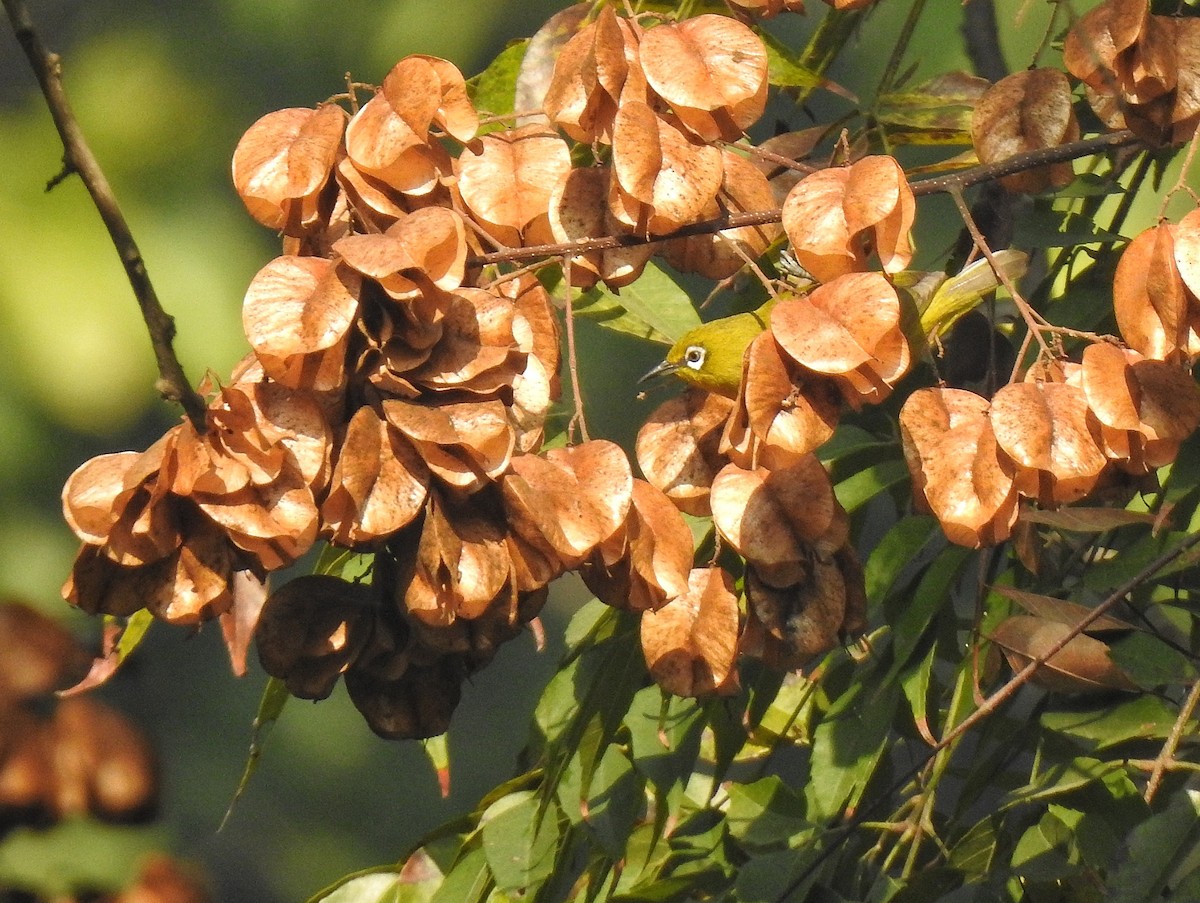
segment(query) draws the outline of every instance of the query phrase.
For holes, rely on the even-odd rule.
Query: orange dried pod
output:
[[[1188,293],[1189,319],[1189,327],[1192,332],[1200,332],[1200,300],[1200,209],[1195,209],[1185,215],[1176,226],[1172,234],[1173,242],[1173,253],[1176,269]]]
[[[1067,34],[1063,48],[1064,64],[1069,72],[1097,91],[1110,92],[1116,88],[1114,73],[1127,68],[1123,56],[1135,46],[1149,19],[1149,0],[1106,0],[1079,18]]]
[[[704,141],[735,141],[762,115],[766,100],[768,80],[768,60],[765,44],[749,27],[728,16],[704,14],[676,22],[668,22],[646,31],[641,39],[640,56],[647,83],[672,109],[688,129]]]
[[[746,266],[746,260],[759,258],[779,236],[780,228],[777,223],[724,230],[708,235],[698,235],[663,243],[661,252],[665,259],[682,272],[695,272],[711,280],[728,278]],[[772,189],[761,171],[743,157],[722,149],[722,185],[718,195],[719,205],[712,206],[710,218],[715,218],[723,211],[734,213],[767,211],[776,207]]]
[[[450,625],[460,618],[473,619],[482,616],[507,589],[510,596],[513,566],[502,524],[467,506],[450,507],[439,494],[432,494],[427,505],[411,573],[397,594],[406,612],[422,624],[434,627]]]
[[[370,605],[371,587],[361,584],[354,584],[332,576],[312,574],[291,580],[271,593],[263,607],[255,632],[255,641],[260,662],[267,673],[283,681],[292,695],[306,699],[325,699],[332,692],[338,679],[353,663],[369,638],[372,622]]]
[[[735,691],[737,685],[734,667],[737,651],[739,612],[731,576],[721,568],[697,568],[690,572],[687,591],[657,610],[643,613],[640,630],[642,650],[651,676],[665,690],[679,696],[703,696]]]
[[[913,258],[909,232],[915,219],[915,199],[899,164],[889,156],[865,157],[849,167],[820,170],[805,177],[789,191],[781,212],[783,226],[798,262],[819,281],[827,282],[841,275],[866,269],[869,242],[886,273],[896,273],[906,268]]]
[[[1200,423],[1200,388],[1188,370],[1176,364],[1144,358],[1135,351],[1097,342],[1085,349],[1078,381],[1086,394],[1089,406],[1100,423],[1103,452],[1110,458],[1119,462],[1123,470],[1135,474],[1145,473],[1175,460],[1181,442],[1188,438]]]
[[[614,207],[610,198],[613,215],[632,227],[648,229],[651,234],[663,234],[698,219],[715,199],[723,180],[723,158],[719,148],[696,140],[676,123],[657,113],[645,103],[631,101],[620,106],[614,123],[612,164],[615,175],[614,186],[636,203]],[[646,209],[631,216],[638,204]]]
[[[934,388],[916,390],[905,403],[899,415],[903,450],[913,479],[914,493],[921,492],[950,541],[970,547],[994,544],[1008,538],[1016,521],[1018,496],[1013,478],[1015,466],[998,445],[987,416],[988,401],[969,391],[954,389]]]
[[[104,818],[126,821],[140,820],[151,814],[157,803],[158,785],[156,765],[149,745],[139,730],[119,712],[91,699],[76,697],[62,700],[56,708],[52,726],[56,783],[54,806],[60,816],[91,813]]]
[[[807,578],[813,547],[827,536],[841,513],[828,475],[815,455],[784,455],[776,453],[769,466],[747,469],[729,464],[714,478],[711,498],[714,526],[735,550],[742,555],[766,584],[779,588],[794,586]],[[843,544],[835,541],[834,548]]]
[[[351,700],[374,732],[385,739],[423,739],[443,734],[449,727],[453,712],[461,698],[462,683],[467,674],[466,669],[458,657],[442,657],[427,665],[410,665],[397,679],[389,680],[352,667],[346,674],[346,685]]]
[[[364,174],[378,180],[393,190],[407,195],[418,196],[431,194],[452,172],[452,159],[440,145],[427,143],[427,135],[416,133],[392,107],[383,93],[376,93],[351,119],[346,129],[345,140],[347,156],[355,168]]]
[[[256,121],[239,140],[232,159],[232,174],[235,187],[251,215],[261,224],[293,236],[301,236],[321,220],[322,194],[330,179],[346,126],[346,113],[335,104],[327,104],[316,109],[290,108],[270,113]]]
[[[428,357],[408,374],[408,378],[416,385],[435,392],[461,391],[488,396],[511,386],[519,371],[524,368],[526,354],[521,352],[515,330],[519,331],[522,325],[512,300],[497,293],[477,288],[464,287],[445,300],[440,339],[430,350]]]
[[[629,231],[628,227],[613,215],[607,203],[612,176],[610,167],[572,168],[556,186],[549,199],[549,226],[555,242],[565,243]],[[587,252],[571,258],[571,277],[573,286],[588,288],[601,278],[609,288],[618,288],[637,280],[655,249],[651,244],[639,244],[630,247]]]
[[[1017,154],[1067,143],[1078,139],[1080,132],[1073,110],[1071,86],[1065,74],[1055,69],[1041,68],[1018,72],[1003,78],[987,90],[973,110],[971,124],[972,141],[980,162],[987,164],[1000,161]],[[1064,187],[1075,178],[1070,160],[1005,176],[1000,181],[1009,191],[1031,193]]]
[[[454,290],[460,286],[464,276],[467,247],[464,224],[460,216],[452,210],[442,207],[426,207],[402,217],[384,233],[350,235],[334,243],[333,250],[354,270],[377,281],[389,296],[398,301],[417,298],[430,284],[441,290]]]
[[[371,407],[361,407],[351,417],[335,460],[330,489],[321,509],[323,529],[335,543],[352,548],[384,539],[408,524],[420,513],[428,491],[430,473],[422,458],[404,436],[394,430]]]
[[[521,245],[523,234],[541,220],[541,229],[549,229],[544,221],[548,214],[551,192],[571,168],[570,152],[565,140],[536,123],[509,131],[488,133],[462,152],[455,165],[459,191],[464,203],[487,232],[505,246]]]
[[[590,590],[606,604],[628,611],[641,611],[657,609],[670,599],[685,593],[693,558],[693,540],[691,531],[677,509],[664,494],[645,481],[634,479],[631,509],[623,528],[604,541],[581,567],[579,573]]]
[[[709,492],[713,478],[724,463],[717,452],[721,431],[732,407],[730,400],[716,394],[694,389],[663,403],[651,413],[639,431],[635,446],[635,455],[640,468],[650,483],[664,493],[680,510],[698,516],[709,515]]]
[[[752,341],[746,357],[737,408],[754,437],[762,445],[797,454],[803,454],[813,451],[832,436],[841,415],[840,397],[833,383],[797,366],[791,358],[783,355],[772,333],[766,330]]]
[[[56,620],[26,605],[13,601],[0,601],[0,710],[16,702],[37,697],[75,684],[87,674],[91,660],[70,632]],[[4,756],[5,741],[0,738],[0,760]]]
[[[1147,357],[1162,360],[1177,360],[1182,356],[1191,357],[1200,353],[1200,334],[1192,321],[1191,302],[1175,258],[1175,233],[1179,227],[1165,222],[1136,236],[1123,251],[1114,276],[1113,303],[1118,327],[1125,341],[1134,349]]]
[[[1089,409],[1083,389],[1064,383],[1042,382],[1023,382],[1005,386],[993,396],[988,417],[998,444],[1020,470],[1016,477],[1018,491],[1051,507],[1079,500],[1094,488],[1107,462],[1097,439],[1098,423]]]
[[[503,403],[497,400],[440,404],[420,404],[398,399],[387,399],[382,402],[383,415],[390,424],[412,443],[434,476],[448,484],[466,492],[476,492],[488,483],[496,481],[506,470],[515,445],[515,437]]]
[[[274,259],[256,274],[246,292],[242,312],[243,330],[268,376],[289,387],[328,391],[340,388],[345,378],[344,358],[346,337],[359,309],[360,276],[348,268],[339,266],[324,258],[284,256]]]
[[[448,60],[426,55],[410,55],[398,61],[385,77],[382,87],[382,94],[395,112],[415,134],[425,138],[434,123],[462,143],[472,141],[478,129],[478,116],[469,98],[464,77],[459,69]]]
[[[522,541],[551,561],[561,561],[565,567],[577,567],[600,544],[612,537],[624,524],[632,502],[633,477],[628,461],[619,446],[604,440],[594,440],[575,447],[548,450],[542,456],[524,455],[514,457],[501,485],[507,522]]]
[[[772,307],[770,317],[771,333],[780,347],[793,361],[812,371],[832,375],[844,375],[877,361],[880,347],[903,336],[900,326],[900,303],[895,288],[879,273],[853,273],[838,277],[805,295],[784,297]]]
[[[576,141],[587,144],[597,141],[611,143],[612,123],[628,82],[641,86],[641,99],[645,99],[644,77],[641,71],[636,39],[628,21],[617,17],[613,7],[607,5],[594,21],[585,26],[564,45],[558,55],[543,103],[546,116]],[[633,91],[626,99],[637,96]]]
[[[815,556],[811,559],[810,570],[803,581],[788,587],[774,587],[760,578],[756,568],[748,567],[746,577],[746,595],[748,610],[756,623],[767,634],[764,652],[769,664],[789,670],[803,666],[816,657],[840,646],[846,612],[847,594],[846,581],[836,559]]]

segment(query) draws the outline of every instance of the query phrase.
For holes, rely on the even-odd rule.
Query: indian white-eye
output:
[[[714,320],[691,329],[672,345],[663,361],[642,377],[642,381],[671,372],[688,383],[710,392],[732,398],[737,396],[745,352],[755,337],[769,326],[770,309],[778,301],[789,297],[786,293],[769,300],[756,310]],[[932,338],[944,332],[1000,284],[988,261],[981,258],[951,278],[942,273],[901,272],[894,280],[900,294],[907,334],[914,351],[920,352]],[[1008,278],[1015,280],[1025,273],[1029,256],[1020,251],[1004,250],[993,255]]]

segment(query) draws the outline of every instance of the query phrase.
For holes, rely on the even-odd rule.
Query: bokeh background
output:
[[[449,58],[468,75],[478,72],[511,40],[531,34],[563,0],[264,0],[33,0],[30,8],[47,43],[65,57],[66,82],[75,111],[124,208],[164,305],[177,319],[177,350],[193,381],[209,370],[221,378],[248,349],[240,331],[240,303],[248,281],[278,250],[277,238],[250,221],[229,182],[229,160],[240,133],[261,115],[284,106],[309,106],[341,90],[348,71],[359,81],[377,82],[404,55],[419,51]],[[272,732],[260,767],[224,831],[216,832],[244,766],[252,721],[265,680],[256,667],[242,680],[232,678],[215,628],[194,635],[159,627],[102,695],[131,714],[150,735],[162,758],[163,818],[147,830],[66,825],[49,832],[21,832],[0,843],[0,884],[78,875],[105,884],[127,877],[144,851],[157,846],[202,863],[219,901],[301,901],[349,871],[395,860],[421,833],[472,807],[486,790],[513,773],[534,702],[561,652],[561,627],[581,592],[567,584],[545,614],[549,648],[538,654],[529,635],[511,644],[470,687],[451,732],[452,793],[443,800],[419,745],[387,743],[371,735],[341,691],[319,706],[293,700]],[[61,145],[7,21],[0,22],[0,596],[21,598],[62,619],[93,644],[99,625],[72,612],[58,595],[76,546],[59,513],[59,490],[68,473],[95,453],[145,448],[179,417],[153,393],[154,363],[137,308],[113,250],[81,183],[70,179],[48,194],[43,186],[59,170]],[[628,442],[656,399],[633,405],[633,381],[662,351],[615,338],[582,324],[583,380],[594,432]],[[832,77],[868,97],[909,5],[889,0],[872,18]],[[955,35],[963,12],[959,0],[934,0],[914,42],[915,79],[970,65]],[[1046,9],[1030,7],[1014,30],[1018,0],[999,4],[1009,68],[1023,68],[1046,28]],[[816,4],[781,32],[797,46],[823,13]],[[817,96],[810,109],[819,120],[843,111],[845,102]],[[943,214],[931,205],[920,213],[926,222]]]

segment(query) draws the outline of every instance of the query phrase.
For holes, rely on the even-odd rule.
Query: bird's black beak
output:
[[[679,369],[681,365],[667,360],[664,360],[641,377],[638,381],[639,384],[662,375],[674,372]]]

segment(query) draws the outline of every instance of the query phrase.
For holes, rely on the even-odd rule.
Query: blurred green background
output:
[[[115,188],[163,303],[178,323],[177,349],[193,381],[209,370],[222,378],[247,349],[240,328],[241,295],[255,271],[278,252],[277,238],[251,221],[229,183],[229,160],[239,135],[258,117],[279,107],[311,105],[342,89],[345,73],[376,83],[398,59],[413,51],[444,56],[474,75],[511,40],[531,34],[562,0],[342,0],[172,0],[31,2],[32,13],[48,45],[64,55],[67,88],[84,131]],[[0,880],[86,873],[105,883],[130,873],[140,852],[155,845],[202,863],[220,901],[296,901],[352,870],[394,860],[419,834],[474,805],[483,792],[512,774],[530,711],[558,656],[562,622],[580,592],[568,585],[546,613],[549,649],[536,655],[529,635],[511,643],[469,688],[451,734],[453,793],[443,801],[419,745],[386,743],[371,734],[340,690],[320,707],[293,701],[272,733],[262,765],[224,832],[215,833],[245,763],[251,721],[265,680],[254,662],[246,679],[232,678],[215,628],[194,635],[159,627],[103,695],[126,710],[149,732],[161,755],[165,795],[161,822],[147,830],[68,827],[49,834],[23,833],[0,845]],[[25,60],[5,21],[0,41],[0,595],[24,599],[68,622],[92,643],[99,625],[72,612],[58,596],[76,546],[59,513],[59,488],[73,468],[97,453],[146,447],[179,416],[154,395],[154,362],[130,289],[91,202],[77,179],[43,192],[59,168],[61,147]],[[583,378],[593,432],[628,442],[655,399],[632,406],[633,380],[662,353],[581,324]],[[885,0],[832,76],[862,96],[869,96],[909,4]],[[954,35],[962,14],[959,0],[931,0],[932,11],[915,37],[916,80],[969,65]],[[1031,8],[1014,31],[1017,0],[1000,8],[1009,68],[1024,68],[1045,29],[1046,10]],[[817,121],[842,113],[846,101],[818,95],[809,107]],[[796,47],[824,9],[780,28]],[[927,253],[941,254],[949,233],[926,246]],[[926,223],[945,212],[931,204],[920,212]]]

